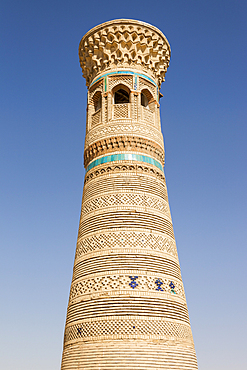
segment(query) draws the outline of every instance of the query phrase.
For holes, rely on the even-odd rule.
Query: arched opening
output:
[[[149,109],[150,109],[150,108],[149,104],[153,101],[154,101],[153,97],[149,90],[147,89],[145,89],[141,91],[141,105]]]
[[[145,107],[149,106],[148,105],[148,100],[147,96],[143,93],[141,93],[141,105]]]
[[[123,118],[129,118],[130,116],[130,91],[128,87],[123,84],[119,84],[112,90],[113,102],[113,117],[114,119]]]
[[[115,104],[124,104],[129,103],[129,96],[130,92],[128,88],[126,86],[122,85],[118,85],[113,89],[114,103]]]
[[[91,98],[91,101],[89,115],[89,128],[90,128],[100,123],[102,119],[101,109],[102,107],[102,95],[100,91],[96,91]]]
[[[156,103],[151,92],[147,89],[143,89],[142,91],[141,89],[141,117],[146,123],[151,124],[155,124],[155,107]]]
[[[93,99],[94,111],[96,112],[101,109],[102,105],[102,96],[100,91],[97,91],[93,96],[92,101]]]

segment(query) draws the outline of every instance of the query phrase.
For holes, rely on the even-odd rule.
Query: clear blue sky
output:
[[[1,69],[0,114],[0,155],[1,186],[0,209],[1,257],[0,261],[1,291],[0,318],[1,322],[0,357],[0,368],[6,370],[54,370],[60,367],[64,326],[79,220],[84,172],[82,164],[85,125],[86,89],[78,61],[78,44],[83,35],[92,27],[102,22],[116,18],[132,18],[145,21],[159,27],[168,38],[172,49],[171,63],[162,90],[162,119],[166,150],[166,172],[171,210],[200,370],[246,370],[247,293],[246,252],[247,229],[246,225],[247,187],[246,159],[247,155],[246,101],[247,31],[247,6],[245,1],[213,0],[114,1],[2,0],[0,6],[0,31],[1,37],[0,60]]]

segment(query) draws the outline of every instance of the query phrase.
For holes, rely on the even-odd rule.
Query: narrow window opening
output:
[[[116,91],[114,95],[114,104],[122,104],[129,103],[129,96],[128,92],[122,89],[120,89]]]
[[[102,106],[102,96],[100,91],[98,91],[93,95],[92,100],[92,101],[94,108],[94,112],[96,112],[100,110]]]
[[[149,102],[147,96],[143,93],[141,93],[141,105],[145,107],[148,107]]]
[[[101,110],[102,104],[102,99],[101,94],[99,98],[96,102],[95,107],[95,112],[99,110],[100,108]]]

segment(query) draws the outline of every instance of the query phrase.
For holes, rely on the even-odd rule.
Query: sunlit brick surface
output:
[[[88,102],[84,162],[86,171],[75,261],[65,328],[62,370],[105,369],[198,369],[186,301],[177,253],[163,169],[164,161],[164,148],[160,125],[159,100],[159,89],[169,65],[170,47],[166,38],[157,28],[142,22],[131,20],[115,20],[99,25],[87,33],[80,42],[79,53],[81,67],[88,86]]]

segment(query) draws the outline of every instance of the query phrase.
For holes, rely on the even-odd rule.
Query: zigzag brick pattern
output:
[[[163,139],[160,126],[159,99],[159,89],[164,79],[170,61],[170,46],[162,32],[155,27],[140,21],[122,19],[104,23],[92,29],[82,38],[79,48],[80,65],[88,87],[88,99],[84,162],[86,170],[77,245],[65,329],[61,370],[136,369],[148,370],[153,369],[194,370],[198,368],[174,235],[163,168],[165,158]]]

